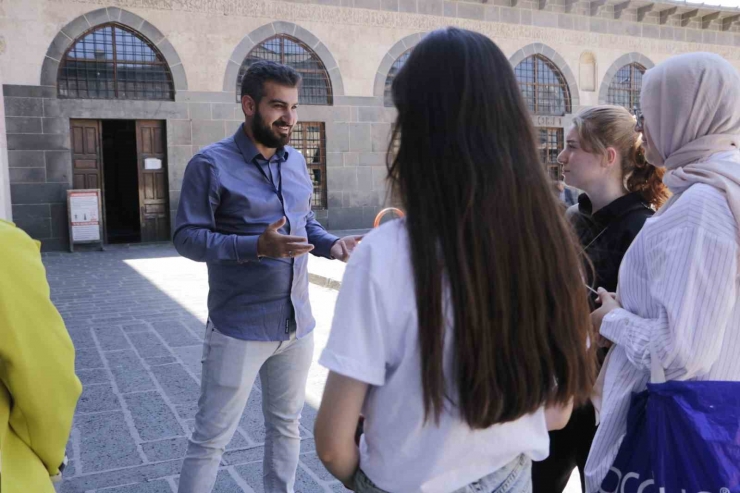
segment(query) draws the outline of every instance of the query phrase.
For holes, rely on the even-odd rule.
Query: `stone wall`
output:
[[[0,219],[8,220],[12,220],[10,188],[8,165],[7,143],[5,125],[5,114],[3,92],[1,81],[0,82]]]
[[[233,134],[243,120],[240,106],[233,102],[232,94],[220,93],[180,94],[177,102],[164,102],[57,99],[55,89],[49,87],[4,85],[5,96],[10,184],[13,216],[16,223],[33,237],[42,240],[45,249],[64,249],[68,244],[66,192],[71,186],[72,167],[69,119],[153,119],[166,121],[167,159],[169,178],[171,218],[175,217],[185,167],[190,159],[200,148]],[[332,107],[305,106],[300,108],[300,120],[325,122],[326,132],[328,209],[316,211],[317,218],[327,227],[333,229],[370,228],[374,216],[385,201],[385,153],[393,111],[381,106],[377,98],[336,97]]]

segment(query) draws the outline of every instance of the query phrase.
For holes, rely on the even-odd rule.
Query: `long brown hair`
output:
[[[646,203],[657,209],[667,200],[670,194],[662,179],[665,170],[649,164],[646,160],[641,134],[635,131],[635,119],[623,106],[602,105],[585,109],[574,118],[573,123],[579,136],[582,148],[586,151],[594,154],[605,155],[607,148],[611,147],[619,151],[621,158],[621,170],[625,188],[630,192],[639,192]]]
[[[574,238],[561,213],[536,149],[533,127],[510,64],[498,47],[482,34],[449,27],[430,33],[417,45],[393,82],[392,93],[398,113],[391,146],[388,152],[389,181],[406,209],[418,312],[421,370],[426,419],[438,420],[447,396],[458,407],[460,415],[474,429],[517,419],[545,404],[564,404],[573,396],[578,401],[586,399],[594,380],[594,359],[587,342],[590,329],[589,310]],[[446,388],[443,367],[445,314],[454,316],[454,389]]]

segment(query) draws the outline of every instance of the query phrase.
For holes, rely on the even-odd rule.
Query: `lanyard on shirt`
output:
[[[270,168],[270,160],[267,161],[267,171],[271,173],[269,177],[263,168],[260,163],[255,160],[254,162],[256,166],[265,179],[270,183],[274,191],[277,195],[280,201],[283,206],[282,187],[282,183],[281,164],[282,162],[279,158],[277,163],[278,169],[278,186],[276,187],[274,182]]]

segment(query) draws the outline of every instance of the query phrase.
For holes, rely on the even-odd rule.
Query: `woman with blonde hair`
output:
[[[620,263],[628,248],[647,220],[666,199],[668,194],[662,179],[663,171],[646,162],[640,133],[635,130],[635,117],[621,106],[598,106],[585,110],[576,116],[566,138],[566,146],[557,159],[563,166],[566,183],[584,191],[577,203],[568,210],[568,215],[577,232],[585,254],[593,267],[584,269],[588,274],[587,283],[594,289],[602,287],[611,292],[616,290]],[[550,456],[544,461],[533,464],[533,492],[551,493],[564,491],[574,468],[578,467],[583,488],[584,484],[583,472],[596,428],[596,420],[593,406],[588,404],[575,410],[565,429],[551,432]],[[592,308],[596,307],[592,296]]]
[[[604,373],[603,395],[599,426],[586,466],[587,489],[590,493],[599,491],[614,462],[627,430],[627,419],[632,393],[644,391],[656,366],[669,380],[740,381],[740,299],[740,282],[738,226],[740,207],[740,75],[735,68],[717,54],[693,53],[670,58],[647,72],[643,79],[641,105],[644,116],[638,114],[638,129],[644,132],[648,161],[667,170],[663,180],[674,195],[645,226],[623,259],[616,299],[605,291],[600,291],[602,306],[591,315],[594,329],[613,344]]]

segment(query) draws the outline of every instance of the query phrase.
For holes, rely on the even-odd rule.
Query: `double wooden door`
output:
[[[137,166],[138,186],[138,199],[142,242],[167,241],[170,237],[169,210],[169,198],[167,174],[165,131],[165,122],[156,120],[136,120],[136,162],[129,165]],[[71,133],[73,165],[73,189],[101,189],[103,203],[105,194],[103,177],[104,167],[102,148],[102,122],[98,120],[71,120]]]

